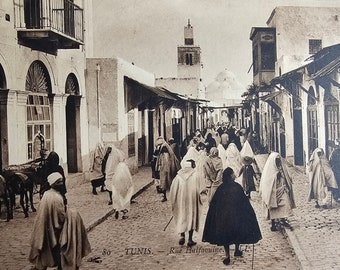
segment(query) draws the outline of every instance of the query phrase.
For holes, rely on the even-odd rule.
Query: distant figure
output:
[[[112,151],[112,146],[111,148],[110,146],[106,148],[106,151],[102,161],[102,172],[104,176],[104,182],[102,186],[101,184],[101,192],[107,191],[106,190],[105,186],[106,174],[106,166],[108,158]]]
[[[217,189],[213,197],[209,207],[205,223],[202,241],[220,246],[224,246],[226,257],[222,262],[226,265],[230,264],[230,245],[235,244],[235,249],[234,256],[241,256],[244,254],[240,249],[240,244],[250,244],[257,243],[262,237],[255,213],[249,201],[245,195],[241,186],[235,182],[235,174],[231,168],[226,168],[223,173],[223,182]]]
[[[211,148],[213,147],[217,147],[216,141],[213,137],[212,133],[208,133],[206,136],[206,140],[205,141],[207,152],[209,153]]]
[[[258,176],[257,178],[259,179],[261,175],[261,172],[255,158],[255,155],[248,140],[247,139],[244,143],[242,148],[240,152],[241,158],[248,157],[252,158],[252,165],[255,172]]]
[[[198,152],[198,156],[196,160],[195,161],[195,166],[196,176],[200,179],[197,179],[198,183],[199,192],[201,193],[204,192],[206,187],[207,183],[211,184],[211,180],[214,176],[214,172],[212,167],[212,163],[210,158],[207,152],[206,145],[201,142],[197,145],[196,149]]]
[[[56,152],[52,151],[48,154],[48,155],[44,164],[42,168],[42,175],[44,180],[41,186],[40,191],[40,196],[42,197],[44,192],[50,188],[49,183],[48,185],[47,177],[54,172],[57,172],[61,174],[63,179],[63,184],[61,192],[62,197],[63,195],[65,205],[67,204],[66,193],[67,193],[66,184],[66,179],[63,167],[59,165],[59,160],[60,162],[59,156]]]
[[[243,165],[240,171],[239,176],[242,176],[242,185],[246,195],[250,200],[251,197],[251,191],[256,191],[255,183],[254,179],[256,179],[256,174],[254,170],[252,165],[253,161],[253,158],[247,156],[241,159],[244,165]]]
[[[129,168],[125,161],[125,157],[124,152],[113,145],[111,145],[112,151],[108,157],[106,169],[107,186],[110,196],[110,200],[109,204],[112,204],[113,208],[115,211],[115,218],[118,219],[120,214],[122,214],[122,219],[128,218],[127,213],[129,212],[130,208],[131,199],[133,195],[134,189],[132,178]]]
[[[177,159],[180,160],[180,150],[177,143],[174,138],[170,138],[168,142],[168,143],[172,149]]]
[[[162,144],[164,140],[160,136],[155,142],[155,146],[151,162],[152,178],[154,179],[156,187],[157,193],[161,193],[160,184],[160,174],[159,167],[156,167],[160,152],[160,149]]]
[[[186,138],[183,140],[181,145],[180,152],[181,160],[186,154],[191,141],[193,138],[193,136],[189,134],[187,134]]]
[[[338,187],[338,189],[333,189],[333,193],[334,199],[338,201],[340,198],[340,156],[340,149],[339,140],[335,140],[335,142],[336,148],[332,151],[329,162],[334,174]]]
[[[219,157],[221,158],[223,166],[223,169],[227,168],[227,161],[226,150],[228,146],[229,142],[229,138],[228,134],[224,133],[222,133],[221,138],[221,143],[217,145],[218,153],[219,153]]]
[[[210,203],[217,189],[222,182],[223,165],[221,159],[218,155],[218,150],[216,147],[212,147],[210,151],[209,156],[211,164],[211,173],[209,176],[209,182],[205,185],[208,189],[207,195],[208,199],[208,203]]]
[[[242,162],[240,153],[237,147],[234,143],[230,143],[227,148],[226,151],[226,167],[228,167],[232,168],[236,175],[238,176],[242,166]]]
[[[269,156],[264,166],[260,183],[259,191],[263,201],[265,208],[265,215],[268,220],[271,220],[271,230],[274,231],[280,230],[281,226],[291,227],[287,221],[287,219],[292,213],[292,209],[295,208],[295,203],[292,184],[292,180],[289,175],[286,165],[282,161],[280,154],[273,151]]]
[[[221,142],[221,138],[218,132],[214,132],[213,139],[215,140],[216,146],[217,147]]]
[[[164,139],[163,139],[156,165],[156,170],[160,170],[160,192],[162,193],[163,197],[162,202],[168,201],[167,200],[166,192],[171,189],[170,188],[172,182],[177,172],[180,168],[180,164],[172,149],[168,143],[166,143]]]
[[[97,193],[96,188],[104,185],[105,177],[102,170],[102,164],[105,153],[105,149],[102,143],[97,143],[95,150],[92,152],[90,162],[90,179],[92,187],[92,194],[97,195]]]
[[[330,189],[337,189],[338,187],[334,174],[329,163],[324,154],[324,150],[320,148],[316,148],[313,152],[309,161],[307,168],[308,176],[310,184],[310,188],[308,197],[308,201],[315,200],[315,207],[318,208],[321,206],[324,208],[328,208],[328,204],[330,199],[331,194],[329,193]]]

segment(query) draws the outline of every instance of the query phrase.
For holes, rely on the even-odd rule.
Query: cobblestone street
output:
[[[108,197],[106,193],[99,193],[98,197],[91,194],[91,189],[88,183],[79,183],[68,190],[68,198],[69,206],[79,211],[89,232],[89,238],[93,252],[83,259],[82,269],[215,269],[253,269],[283,269],[338,269],[340,253],[338,249],[340,242],[339,234],[340,226],[338,218],[340,209],[340,205],[333,201],[331,209],[316,209],[313,202],[307,203],[308,185],[306,175],[294,167],[288,167],[294,182],[294,190],[297,207],[294,211],[294,215],[289,219],[294,231],[270,232],[270,223],[263,218],[262,207],[258,193],[253,191],[251,202],[256,212],[261,229],[263,239],[254,245],[254,261],[252,261],[253,253],[253,245],[240,246],[244,253],[243,257],[234,258],[232,249],[230,266],[223,266],[224,251],[216,246],[201,242],[203,228],[207,210],[207,203],[202,210],[201,225],[199,232],[194,234],[194,239],[198,244],[190,250],[185,246],[181,248],[178,244],[179,236],[175,233],[173,222],[163,231],[171,217],[171,210],[170,201],[163,203],[153,184],[149,186],[152,181],[149,167],[143,167],[133,177],[135,188],[135,193],[139,195],[134,199],[128,219],[124,220],[120,219],[116,220],[112,214],[112,207],[107,204]],[[29,250],[29,240],[33,225],[35,214],[30,212],[30,217],[25,219],[21,209],[16,209],[13,220],[5,223],[3,214],[0,224],[0,243],[1,269],[33,269],[27,260]],[[258,166],[263,167],[266,156],[257,156]],[[38,208],[39,199],[35,198],[35,203]],[[97,256],[100,260],[94,261]]]
[[[203,211],[201,221],[201,228],[198,233],[194,233],[194,239],[198,244],[190,249],[185,246],[181,247],[178,243],[179,237],[174,230],[173,221],[164,232],[165,227],[171,217],[171,206],[169,201],[161,204],[159,195],[157,195],[154,186],[138,197],[132,207],[128,220],[116,219],[112,216],[89,233],[89,238],[92,245],[93,251],[84,261],[82,269],[223,269],[228,268],[221,262],[224,258],[224,248],[201,242],[203,228],[207,210],[206,203]],[[254,246],[254,269],[297,269],[298,265],[293,252],[284,236],[279,232],[271,232],[269,223],[263,220],[260,205],[260,198],[254,193],[252,203],[255,208],[262,231],[263,239]],[[243,258],[232,258],[230,267],[234,269],[252,269],[252,259],[253,245],[243,245],[244,254]],[[86,262],[89,258],[101,257],[102,263]]]

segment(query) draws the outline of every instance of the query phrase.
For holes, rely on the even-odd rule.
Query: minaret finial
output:
[[[190,19],[188,19],[188,26],[192,26],[190,24]]]

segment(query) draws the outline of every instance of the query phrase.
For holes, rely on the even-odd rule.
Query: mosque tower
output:
[[[184,27],[184,45],[177,47],[178,55],[177,78],[196,78],[199,82],[201,78],[202,63],[201,62],[201,48],[194,44],[194,39],[193,28],[191,24],[190,25],[190,18],[188,21],[188,25]]]

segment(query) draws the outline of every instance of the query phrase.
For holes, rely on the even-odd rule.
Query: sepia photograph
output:
[[[27,0],[0,0],[0,270],[136,270],[259,269],[317,270],[340,269],[340,0]]]

